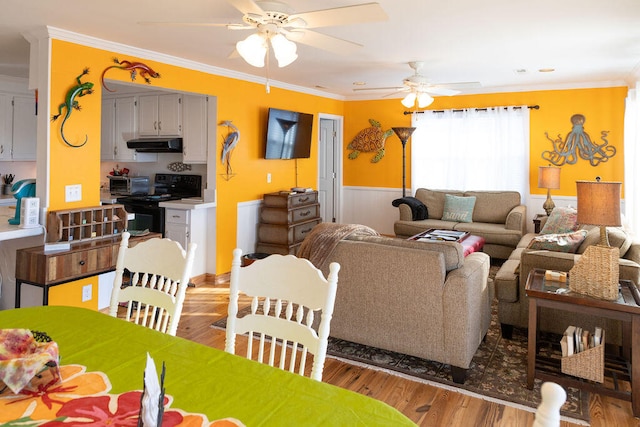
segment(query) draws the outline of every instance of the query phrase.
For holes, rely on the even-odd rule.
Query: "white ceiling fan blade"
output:
[[[442,87],[434,86],[429,86],[421,90],[419,88],[418,91],[421,91],[426,92],[433,95],[444,96],[452,96],[460,93],[460,91],[458,90],[450,89]]]
[[[226,0],[229,4],[244,14],[252,14],[263,15],[264,13],[263,9],[253,0]]]
[[[385,90],[385,91],[389,90],[404,91],[409,89],[405,87],[370,87],[368,88],[353,88],[353,91],[380,91]]]
[[[154,26],[197,26],[220,27],[225,27],[229,29],[253,29],[254,27],[241,24],[227,23],[198,22],[176,22],[154,21],[142,21],[138,22],[139,25]]]
[[[301,30],[299,31],[286,31],[287,37],[296,42],[324,50],[345,55],[352,54],[363,46],[357,43],[356,43],[308,30]]]
[[[294,14],[289,17],[290,21],[300,18],[306,22],[305,28],[314,28],[332,26],[350,25],[361,23],[376,22],[388,20],[388,16],[378,3],[365,3],[365,4],[320,10],[303,13]]]

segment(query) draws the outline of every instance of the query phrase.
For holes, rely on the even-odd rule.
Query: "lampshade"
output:
[[[407,94],[401,102],[406,108],[412,108],[417,100],[419,108],[424,108],[430,105],[434,100],[428,93],[414,90]]]
[[[602,182],[596,177],[597,181],[576,181],[577,187],[577,196],[578,212],[577,219],[578,223],[583,224],[603,226],[621,226],[620,207],[620,202],[621,182]]]
[[[284,67],[290,64],[296,60],[298,56],[296,52],[297,48],[296,44],[287,39],[281,34],[276,34],[270,39],[279,67]]]
[[[560,189],[560,168],[551,166],[540,166],[538,176],[538,188],[553,189]]]
[[[249,64],[256,67],[264,67],[265,63],[265,57],[268,48],[266,39],[263,34],[255,33],[243,40],[236,43],[236,48],[241,57]]]
[[[415,92],[410,92],[410,93],[406,95],[404,99],[400,102],[407,108],[411,108],[414,104],[417,96]]]
[[[419,93],[419,94],[417,98],[418,100],[418,107],[420,108],[424,108],[430,105],[434,100],[430,95],[425,92]]]
[[[407,142],[409,138],[415,130],[417,128],[413,127],[393,127],[392,129],[396,134],[403,144]]]
[[[275,56],[278,62],[279,67],[284,67],[295,61],[298,57],[296,52],[297,48],[296,44],[288,39],[282,34],[265,31],[266,32],[255,33],[249,36],[244,40],[240,41],[236,44],[236,48],[241,57],[249,64],[256,67],[264,67],[265,63],[265,57],[268,51],[268,41],[270,41]]]

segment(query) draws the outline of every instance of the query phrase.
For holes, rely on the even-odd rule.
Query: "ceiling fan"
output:
[[[296,13],[289,5],[278,1],[246,0],[225,0],[242,13],[242,23],[174,23],[144,22],[144,24],[194,25],[198,26],[223,26],[231,30],[258,30],[236,45],[236,51],[250,64],[257,67],[264,67],[270,43],[280,67],[287,66],[297,58],[295,42],[336,53],[349,54],[363,45],[316,32],[309,29],[324,27],[383,21],[387,19],[387,15],[377,2],[300,13]]]
[[[356,88],[352,90],[357,91],[392,90],[396,91],[384,96],[390,96],[399,92],[408,92],[401,102],[405,107],[410,108],[417,102],[419,108],[424,108],[432,103],[434,99],[431,95],[438,96],[452,96],[461,92],[457,89],[474,88],[481,86],[479,82],[468,82],[437,84],[432,84],[429,78],[428,78],[421,73],[424,66],[424,61],[412,61],[407,64],[415,71],[413,75],[403,79],[403,86],[397,87]]]

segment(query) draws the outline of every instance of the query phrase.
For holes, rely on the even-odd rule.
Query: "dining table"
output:
[[[109,425],[136,426],[143,384],[143,375],[148,355],[154,360],[158,373],[164,363],[165,370],[163,386],[165,390],[163,426],[407,426],[415,424],[399,411],[385,403],[361,394],[260,363],[182,338],[168,335],[90,309],[62,306],[40,306],[0,311],[0,329],[20,328],[44,333],[57,343],[59,354],[59,377],[44,371],[17,395],[0,383],[0,426],[18,420],[32,425],[62,426],[69,425]]]

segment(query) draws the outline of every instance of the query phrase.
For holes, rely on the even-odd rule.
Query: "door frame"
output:
[[[336,175],[334,188],[335,192],[334,198],[335,202],[334,207],[336,215],[336,223],[340,223],[342,218],[343,182],[343,158],[342,154],[343,150],[343,137],[344,117],[338,115],[323,113],[318,113],[318,120],[317,138],[318,142],[318,162],[317,167],[319,172],[321,161],[321,156],[323,156],[323,150],[320,149],[320,120],[324,119],[334,121],[336,124],[336,137],[334,143],[334,164],[336,168],[335,173]],[[319,189],[319,175],[317,179],[316,185]]]

